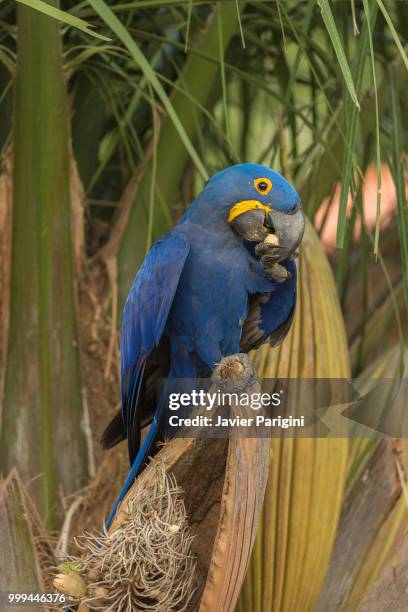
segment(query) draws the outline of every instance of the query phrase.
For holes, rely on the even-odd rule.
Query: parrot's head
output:
[[[257,242],[263,241],[268,234],[275,234],[277,238],[276,245],[277,260],[281,261],[290,257],[299,245],[303,236],[305,224],[303,211],[299,194],[289,182],[277,172],[263,165],[247,163],[232,166],[214,175],[207,184],[202,194],[207,205],[210,203],[216,216],[219,217],[244,239]]]

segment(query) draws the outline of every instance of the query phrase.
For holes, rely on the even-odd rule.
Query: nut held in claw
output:
[[[264,243],[268,244],[277,245],[279,244],[279,240],[277,235],[271,233],[267,235],[264,241]]]

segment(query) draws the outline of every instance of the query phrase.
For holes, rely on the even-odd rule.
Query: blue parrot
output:
[[[108,449],[127,437],[131,468],[107,523],[109,528],[120,502],[152,452],[160,436],[160,421],[164,408],[156,393],[158,379],[207,377],[222,358],[239,352],[247,352],[268,341],[273,347],[280,343],[288,332],[294,315],[296,300],[296,265],[292,258],[302,238],[304,230],[304,217],[299,194],[279,173],[259,164],[244,163],[232,166],[214,175],[188,209],[177,225],[153,244],[136,276],[124,307],[121,340],[121,389],[122,409],[108,426],[102,437],[102,445]],[[150,423],[150,429],[141,447],[141,429]],[[275,241],[264,240],[270,234],[275,234]]]

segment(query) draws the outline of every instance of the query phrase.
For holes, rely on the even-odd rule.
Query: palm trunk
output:
[[[10,325],[1,438],[0,465],[4,474],[16,465],[24,479],[36,478],[32,485],[41,513],[54,512],[59,488],[67,495],[85,483],[87,474],[86,441],[81,427],[82,407],[78,344],[76,337],[75,295],[70,221],[68,123],[66,87],[63,72],[59,26],[57,22],[25,6],[18,5],[18,57],[15,100],[13,202]]]

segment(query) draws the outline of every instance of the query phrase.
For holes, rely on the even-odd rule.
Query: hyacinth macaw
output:
[[[262,165],[246,163],[227,168],[212,177],[175,227],[154,243],[135,278],[124,308],[121,341],[121,381],[122,411],[113,420],[105,431],[101,442],[108,449],[127,437],[131,469],[107,524],[111,523],[119,503],[152,452],[160,434],[160,401],[156,398],[158,378],[194,378],[208,375],[223,357],[253,349],[268,341],[274,346],[280,343],[288,332],[293,318],[296,300],[296,265],[292,258],[302,238],[304,230],[304,216],[298,192],[280,174]],[[152,425],[141,447],[141,429],[152,421]],[[267,234],[275,234],[279,244],[263,242]]]

